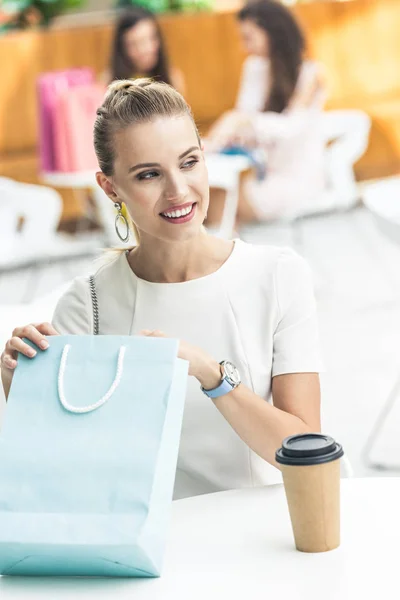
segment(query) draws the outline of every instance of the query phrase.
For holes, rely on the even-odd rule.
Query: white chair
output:
[[[371,212],[379,229],[395,243],[400,245],[400,177],[396,177],[365,185],[363,189],[363,200],[365,205]],[[399,373],[375,423],[368,437],[363,453],[364,462],[370,467],[385,470],[400,468],[400,453],[397,465],[385,463],[385,459],[374,459],[372,455],[378,439],[395,408],[396,402],[400,402],[400,363],[399,365]],[[394,423],[395,427],[394,432],[397,440],[400,436],[400,423],[397,419]]]
[[[77,239],[57,231],[58,226],[62,211],[62,200],[60,196],[55,190],[48,187],[17,182],[6,178],[0,178],[0,270],[8,270],[36,266],[53,261],[94,254],[99,246],[99,240],[92,237],[87,238],[81,237]]]
[[[61,172],[41,172],[41,180],[47,185],[62,188],[78,190],[90,189],[95,205],[96,218],[102,230],[101,237],[103,247],[121,246],[124,245],[118,237],[115,230],[115,220],[116,212],[111,201],[97,184],[94,171],[84,171],[80,172],[65,173]],[[132,240],[128,240],[126,246],[132,246]]]
[[[334,209],[349,209],[359,201],[359,191],[354,172],[354,165],[367,150],[371,125],[371,118],[361,110],[332,110],[323,112],[322,119],[323,131],[327,146],[326,151],[326,169],[327,191],[324,203]]]
[[[40,186],[20,183],[8,178],[0,178],[0,243],[1,247],[0,258],[0,266],[5,266],[13,263],[17,259],[26,253],[27,247],[31,246],[30,251],[34,254],[36,245],[46,243],[55,236],[62,211],[62,201],[60,197],[54,190]]]
[[[348,209],[356,205],[359,200],[359,191],[354,172],[354,165],[366,151],[368,145],[371,120],[368,115],[361,111],[355,110],[332,110],[323,112],[321,120],[326,147],[325,156],[325,172],[327,188],[321,197],[318,210],[313,209],[311,214],[315,214]],[[233,234],[238,202],[240,174],[251,166],[250,161],[247,157],[207,153],[206,158],[209,174],[209,186],[225,189],[227,193],[222,221],[217,235],[228,239]]]

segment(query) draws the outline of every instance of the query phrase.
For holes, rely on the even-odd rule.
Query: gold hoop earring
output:
[[[129,224],[125,216],[122,212],[122,204],[118,203],[113,204],[118,211],[118,213],[115,218],[115,229],[118,236],[121,241],[125,243],[129,240],[130,235],[130,231]],[[119,229],[119,222],[122,221],[125,228],[125,235],[122,235]]]

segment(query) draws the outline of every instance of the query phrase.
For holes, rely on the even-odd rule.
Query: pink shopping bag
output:
[[[67,89],[60,95],[55,109],[54,128],[54,135],[56,169],[61,172],[71,172],[92,170],[99,169],[93,146],[93,128],[97,109],[102,103],[105,91],[105,87],[99,84],[92,83]]]
[[[58,98],[62,95],[65,90],[75,86],[88,84],[94,81],[94,72],[89,68],[79,68],[67,70],[51,72],[43,74],[39,77],[37,84],[39,128],[39,143],[40,163],[42,171],[52,171],[56,170],[55,161],[54,136],[54,113]]]

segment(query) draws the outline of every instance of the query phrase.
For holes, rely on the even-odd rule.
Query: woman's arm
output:
[[[278,311],[277,322],[273,337],[272,388],[273,405],[242,385],[226,395],[215,400],[216,406],[244,441],[257,453],[269,462],[275,465],[275,452],[280,446],[284,438],[292,434],[320,430],[320,386],[318,373],[322,367],[320,358],[318,328],[311,270],[305,261],[290,249],[282,249],[275,271],[275,288]]]
[[[284,438],[298,433],[309,432],[319,432],[321,428],[320,417],[320,385],[318,373],[310,373],[280,374],[272,379],[272,388],[273,406],[242,384],[227,394],[214,400],[214,404],[244,442],[261,457],[274,466],[278,466],[275,462],[275,452],[281,445]],[[181,342],[180,349],[180,357],[190,361],[189,373],[197,378],[201,386],[207,389],[213,389],[218,386],[221,380],[220,364],[208,356],[200,349]],[[162,332],[153,332],[159,335]]]
[[[298,373],[281,375],[273,378],[272,384],[273,406],[242,384],[228,394],[222,396],[214,401],[217,408],[244,442],[255,452],[272,465],[279,467],[275,460],[275,453],[285,437],[299,433],[320,431],[320,387],[318,373]]]
[[[270,65],[268,61],[259,57],[250,56],[245,61],[243,65],[238,93],[235,105],[235,109],[240,112],[246,113],[259,112],[263,110],[267,99],[270,93],[271,84]]]
[[[326,77],[322,65],[311,61],[306,61],[303,65],[295,91],[290,101],[288,108],[289,110],[302,109],[317,109],[322,110],[327,98],[327,92]]]
[[[263,459],[275,466],[275,452],[280,446],[285,437],[299,433],[320,431],[320,392],[319,375],[315,373],[295,373],[276,376],[272,381],[273,406],[242,384],[227,394],[214,400],[215,405],[231,426],[246,444]],[[189,361],[189,374],[197,378],[200,385],[206,389],[215,389],[221,381],[220,364],[200,349],[182,341],[180,344],[179,357]],[[144,330],[140,334],[152,337],[165,337],[164,332]],[[204,396],[204,402],[209,401]]]

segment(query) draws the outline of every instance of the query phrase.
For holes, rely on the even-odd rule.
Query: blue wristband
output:
[[[214,399],[226,394],[232,391],[235,388],[225,379],[223,379],[221,383],[218,387],[211,390],[207,390],[202,387],[201,388],[201,389],[205,395],[206,395],[210,398]]]

